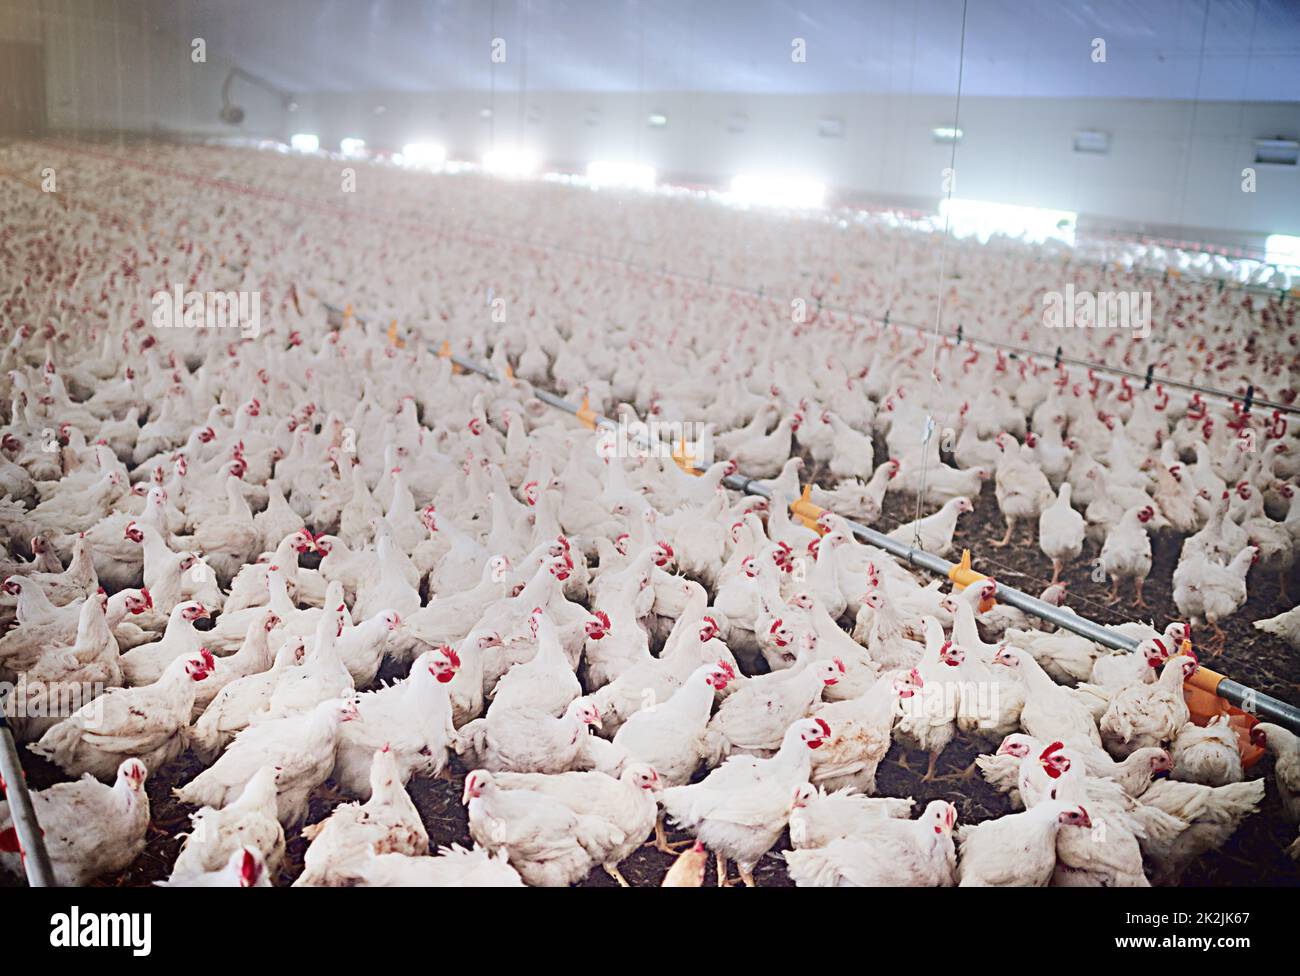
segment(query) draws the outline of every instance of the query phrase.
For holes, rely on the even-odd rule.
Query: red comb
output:
[[[1060,741],[1056,741],[1045,748],[1039,757],[1039,761],[1042,766],[1049,777],[1053,779],[1059,778],[1063,771],[1069,768],[1068,759],[1064,763],[1064,769],[1060,769],[1048,764],[1048,760],[1053,758],[1054,753],[1063,748],[1064,744]]]

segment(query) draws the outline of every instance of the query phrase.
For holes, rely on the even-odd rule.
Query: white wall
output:
[[[308,96],[294,124],[300,131],[318,131],[326,147],[351,134],[375,145],[397,146],[421,135],[444,142],[454,155],[474,159],[492,144],[529,146],[556,165],[580,169],[591,159],[627,159],[653,164],[662,175],[704,182],[725,182],[738,171],[773,166],[809,173],[840,190],[879,200],[908,200],[929,207],[939,199],[952,147],[935,143],[929,129],[954,122],[954,100],[946,97],[839,94],[820,96],[669,92],[640,95],[534,91],[527,96],[522,126],[518,93],[448,92],[428,95],[381,94]],[[1250,237],[1273,232],[1300,233],[1300,168],[1258,166],[1256,193],[1241,192],[1242,169],[1253,164],[1254,138],[1300,135],[1300,105],[1293,103],[1202,103],[1142,100],[965,98],[959,120],[965,135],[956,152],[957,192],[965,197],[1073,210],[1119,226],[1212,228]],[[1073,133],[1082,128],[1111,132],[1111,152],[1103,156],[1073,153]],[[820,138],[816,130],[819,117],[844,119],[844,139]],[[644,120],[653,111],[669,116],[667,128],[649,129]],[[728,120],[739,114],[749,119],[744,132],[728,132]],[[493,120],[480,119],[479,110],[495,103]]]
[[[47,124],[51,130],[152,132],[161,131],[206,134],[231,134],[231,128],[218,121],[222,85],[231,64],[208,51],[206,64],[191,61],[190,39],[171,37],[149,27],[142,7],[130,0],[0,0],[0,37],[43,43],[45,50],[47,106]],[[243,135],[277,137],[283,133],[285,112],[276,96],[236,81],[232,99],[247,110]]]

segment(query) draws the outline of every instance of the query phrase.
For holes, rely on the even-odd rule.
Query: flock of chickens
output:
[[[1272,788],[1292,823],[1300,822],[1300,739],[1285,727],[1256,723],[1249,740],[1274,754],[1272,780],[1248,776],[1233,725],[1192,723],[1182,684],[1262,573],[1286,581],[1300,543],[1300,443],[1285,419],[920,337],[717,289],[487,231],[471,204],[576,235],[592,205],[609,218],[593,234],[629,234],[648,255],[685,231],[711,229],[773,275],[811,266],[836,234],[868,233],[926,267],[929,244],[903,229],[800,222],[772,235],[773,219],[674,198],[629,198],[627,215],[583,190],[362,167],[357,196],[340,198],[328,163],[197,147],[117,149],[27,143],[0,151],[6,171],[58,170],[62,197],[0,182],[5,397],[0,412],[0,529],[7,538],[0,597],[0,672],[14,734],[68,778],[33,797],[59,882],[80,885],[128,867],[144,849],[151,819],[144,782],[182,759],[202,769],[175,788],[193,820],[168,885],[570,885],[599,867],[624,884],[619,865],[648,843],[679,856],[664,885],[701,885],[710,851],[721,883],[745,882],[789,831],[784,867],[797,885],[1173,885],[1196,858],[1223,845]],[[1124,623],[1140,650],[1118,654],[992,601],[989,582],[954,590],[857,541],[844,519],[877,522],[888,491],[912,498],[919,517],[889,534],[942,556],[990,479],[1009,545],[1039,547],[1055,571],[1043,599],[1069,605],[1060,574],[1093,545],[1099,570],[1140,607],[1154,533],[1182,537],[1171,624]],[[1169,347],[1191,374],[1222,364],[1289,382],[1294,306],[1173,281],[1155,307],[1189,339]],[[876,795],[876,769],[894,741],[934,763],[955,739],[983,748],[972,768],[1022,812],[962,825],[952,804]],[[178,282],[197,289],[260,291],[260,333],[154,327],[149,296]],[[540,388],[624,421],[700,424],[690,442],[631,452],[539,401]],[[1000,242],[958,246],[963,270],[1028,287],[1007,302],[1028,305],[1059,257]],[[436,852],[406,787],[416,777],[462,778],[470,838]],[[878,296],[897,286],[884,269],[865,265],[798,283],[814,305],[855,274]],[[990,295],[956,279],[937,288],[980,327],[1000,312]],[[493,365],[501,383],[462,373],[429,343],[446,339],[450,349]],[[1300,646],[1300,608],[1256,624]],[[0,860],[20,873],[18,838],[0,805]],[[288,877],[285,832],[309,840],[301,874]],[[813,523],[790,514],[805,480],[823,514]],[[734,471],[763,481],[771,501],[722,486]],[[448,228],[431,233],[413,216],[447,207]],[[319,797],[346,800],[304,827]],[[1098,357],[1142,355],[1108,340]]]

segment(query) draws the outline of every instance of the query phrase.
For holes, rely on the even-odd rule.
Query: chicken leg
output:
[[[1140,608],[1146,609],[1147,605],[1143,599],[1142,592],[1144,581],[1140,576],[1134,579],[1135,595],[1134,605]]]
[[[1206,620],[1210,624],[1212,631],[1212,641],[1208,643],[1208,648],[1211,657],[1217,657],[1222,653],[1226,640],[1226,635],[1215,618]]]
[[[1062,567],[1062,560],[1058,558],[1052,559],[1053,565],[1053,575],[1051,581],[1052,585],[1058,584]]]
[[[1001,548],[1005,547],[1010,543],[1013,533],[1015,525],[1015,519],[1006,516],[1007,527],[1006,532],[1001,540],[992,541],[988,544],[995,548]]]
[[[1121,598],[1119,591],[1119,576],[1112,576],[1112,587],[1109,595],[1108,604],[1115,604],[1119,602]]]
[[[740,876],[745,886],[753,888],[758,886],[752,874],[752,870],[748,870],[738,865]]]
[[[727,858],[720,852],[715,852],[715,858],[717,877],[717,887],[728,887],[732,885],[732,881],[727,878]]]
[[[926,772],[922,778],[921,782],[931,782],[935,780],[935,768],[939,754],[931,751]]]
[[[611,865],[607,864],[602,866],[606,873],[618,883],[620,887],[633,887],[623,876],[619,870],[617,864]]]
[[[647,840],[643,846],[652,847],[666,854],[675,855],[682,849],[693,844],[690,840],[674,843],[668,842],[664,825],[664,815],[661,810],[656,819],[654,840]]]

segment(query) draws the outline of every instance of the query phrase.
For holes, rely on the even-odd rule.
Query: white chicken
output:
[[[386,747],[373,752],[365,802],[340,804],[325,821],[303,828],[302,835],[311,842],[304,857],[304,871],[294,883],[295,887],[328,887],[347,886],[356,882],[372,856],[392,853],[414,857],[427,855],[430,840],[419,812],[405,789],[405,779],[394,752]]]
[[[656,822],[658,809],[657,794],[663,787],[656,770],[644,763],[634,762],[625,765],[617,780],[601,772],[569,772],[552,775],[532,773],[497,773],[492,777],[498,789],[508,791],[519,790],[551,798],[565,805],[577,816],[602,820],[608,829],[602,832],[592,831],[583,844],[588,853],[620,886],[630,887],[617,866],[640,847]]]
[[[277,816],[276,768],[265,766],[258,770],[233,802],[221,809],[206,806],[190,815],[192,827],[173,865],[168,883],[183,884],[196,876],[221,870],[236,852],[246,847],[257,850],[272,873],[277,870],[285,855],[285,834]]]
[[[853,835],[834,839],[824,846],[787,851],[785,857],[791,877],[799,887],[948,887],[954,885],[956,876],[956,858],[952,836],[956,823],[956,808],[945,800],[934,800],[917,820],[883,818],[875,820]]]
[[[121,870],[131,864],[144,849],[150,818],[150,802],[143,788],[148,769],[139,759],[129,758],[120,763],[113,786],[107,786],[88,773],[75,781],[56,784],[44,790],[32,792],[31,799],[57,884],[67,887],[84,886],[104,874]],[[7,803],[0,802],[0,864],[11,873],[23,875],[22,857]]]
[[[123,757],[134,756],[153,769],[159,769],[183,752],[188,742],[190,719],[198,683],[208,677],[213,663],[212,655],[206,654],[175,659],[156,683],[137,688],[110,689],[49,729],[31,749],[75,777],[87,773],[106,780],[115,774]]]
[[[341,727],[333,778],[343,792],[364,799],[369,797],[373,760],[376,750],[386,751],[385,765],[393,765],[403,785],[415,774],[440,775],[445,767],[449,748],[456,739],[447,687],[459,667],[459,656],[446,646],[427,651],[415,660],[407,680],[357,696],[358,719]]]
[[[355,698],[324,701],[308,712],[281,719],[265,721],[239,732],[230,746],[216,762],[174,793],[181,802],[222,808],[237,799],[258,770],[269,765],[276,768],[277,812],[280,823],[292,827],[305,819],[309,796],[329,775],[333,767],[341,725],[358,716]]]
[[[958,833],[959,860],[957,874],[959,886],[990,887],[1046,887],[1051,880],[1057,864],[1057,835],[1059,830],[1091,830],[1092,824],[1085,807],[1058,800],[1041,803],[1027,811],[961,827]]]
[[[1085,537],[1085,518],[1071,506],[1071,484],[1065,481],[1061,486],[1055,501],[1043,509],[1039,517],[1039,545],[1046,556],[1052,560],[1053,572],[1051,584],[1057,583],[1063,567],[1081,554]]]
[[[832,733],[823,720],[804,719],[791,723],[775,756],[765,759],[735,754],[698,783],[665,789],[662,802],[666,813],[716,852],[719,886],[727,886],[726,860],[735,860],[743,883],[754,887],[753,869],[780,836],[803,787],[807,785],[813,753]]]

